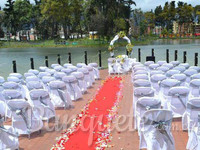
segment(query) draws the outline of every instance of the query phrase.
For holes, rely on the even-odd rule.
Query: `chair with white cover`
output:
[[[73,72],[73,70],[69,68],[65,68],[60,71],[63,72],[67,75],[71,75]]]
[[[150,64],[149,67],[150,70],[155,70],[159,67],[161,66],[158,64]]]
[[[49,68],[45,66],[40,66],[39,69],[40,72],[45,72],[46,68],[47,69]]]
[[[63,81],[59,81],[57,80],[55,81],[51,81],[49,84],[50,92],[50,96],[53,103],[55,107],[64,107],[65,109],[71,107],[72,103],[70,96],[67,90],[66,85]]]
[[[26,78],[30,76],[37,76],[35,74],[31,73],[27,73],[29,72],[25,73],[24,74],[25,79]]]
[[[28,69],[28,73],[32,73],[36,75],[36,77],[39,73],[39,71],[34,69],[30,69],[29,71]]]
[[[49,94],[46,90],[40,89],[35,89],[30,91],[30,97],[33,102],[33,103],[35,107],[35,109],[37,109],[39,113],[41,118],[43,119],[41,120],[48,120],[54,117],[55,117],[55,109],[53,103],[51,101]]]
[[[63,81],[62,80],[62,78],[67,75],[63,72],[56,72],[55,71],[54,76],[56,79],[57,80]]]
[[[199,129],[198,124],[199,122],[198,117],[200,110],[200,98],[193,98],[189,100],[187,104],[186,111],[182,119],[182,128],[186,130],[187,129],[188,129],[188,133],[189,137],[186,148],[188,150],[199,150],[200,146],[200,144],[198,132]]]
[[[9,100],[7,104],[10,109],[12,112],[12,125],[20,135],[22,135],[27,134],[29,137],[30,139],[30,134],[34,132],[39,131],[42,129],[43,125],[43,123],[38,113],[35,109],[31,107],[29,103],[23,99],[16,99],[12,100]]]
[[[146,111],[148,110],[155,109],[159,109],[161,108],[161,104],[160,100],[157,99],[152,97],[142,97],[141,99],[140,97],[136,103],[136,119],[135,117],[136,124],[135,122],[136,126],[136,129],[138,129],[139,131],[141,130],[137,128],[139,128],[140,128],[140,122],[141,118]]]
[[[200,72],[200,67],[198,66],[190,66],[189,69],[193,69],[197,71],[199,74]]]
[[[77,63],[76,67],[81,68],[87,65],[84,63]]]
[[[168,62],[165,61],[158,61],[157,64],[159,64],[161,66],[166,63]]]
[[[163,108],[167,109],[168,107],[168,93],[170,89],[171,88],[176,86],[180,86],[180,81],[179,81],[175,79],[166,79],[160,82],[160,86],[159,99],[161,100],[161,104]]]
[[[159,70],[163,72],[166,72],[170,69],[167,67],[161,66],[156,69]]]
[[[171,61],[170,64],[173,64],[174,67],[178,66],[180,63],[179,61]]]
[[[151,82],[149,80],[137,79],[139,80],[135,80],[133,84],[134,86],[134,88],[141,87],[151,87]]]
[[[200,79],[195,79],[189,82],[191,83],[189,84],[190,88],[190,96],[193,97],[200,97]]]
[[[78,79],[77,81],[76,77],[72,76],[65,76],[61,79],[66,83],[67,90],[69,93],[72,101],[73,100],[77,100],[81,98],[82,97],[82,93],[81,90],[78,85]]]
[[[76,78],[78,81],[78,85],[82,92],[83,95],[87,90],[87,84],[84,79],[84,74],[81,72],[73,72],[71,75],[75,77],[76,77]]]
[[[154,110],[152,110],[146,111],[141,119],[140,124],[140,144],[139,149],[158,150],[175,150],[175,146],[173,137],[171,131],[171,125],[173,117],[172,112],[168,110],[158,109]]]
[[[135,107],[136,109],[136,104],[139,98],[144,97],[154,97],[154,90],[150,87],[138,87],[134,89],[133,100],[133,109],[134,117],[136,117],[136,110]]]
[[[51,69],[46,69],[45,72],[47,72],[51,74],[52,77],[56,71],[57,70]]]
[[[196,74],[195,74],[190,77],[190,80],[196,79],[200,79],[200,73]]]
[[[80,68],[76,71],[81,72],[84,74],[84,80],[85,80],[87,84],[87,88],[93,87],[92,86],[92,80],[90,78],[89,71],[87,69],[83,68]]]
[[[26,82],[35,81],[40,81],[40,79],[36,76],[29,76],[26,78]]]
[[[187,63],[182,63],[178,65],[181,66],[182,66],[186,68],[187,69],[191,66]]]
[[[174,118],[181,117],[182,117],[186,109],[186,104],[188,100],[189,90],[189,88],[183,86],[179,86],[177,87],[173,87],[169,90],[168,95],[169,96],[168,99],[168,109],[172,111],[173,112],[173,116]]]
[[[52,64],[51,67],[52,68],[54,69],[56,66],[62,66],[59,64]]]
[[[135,75],[141,74],[145,74],[148,75],[148,72],[145,70],[137,70],[139,71],[135,71],[134,74]]]
[[[140,62],[133,62],[132,64],[132,68],[134,68],[134,66],[139,65],[144,65]]]
[[[22,74],[18,73],[11,73],[10,72],[9,77],[16,77],[20,80],[21,84],[24,84],[24,82]]]
[[[90,63],[87,65],[93,67],[95,76],[95,79],[100,79],[100,75],[98,67],[98,64],[96,63]]]
[[[63,66],[65,67],[63,68],[68,68],[69,66],[73,66],[73,65],[69,63],[65,63]]]
[[[38,76],[40,79],[40,80],[45,76],[51,76],[51,74],[47,72],[40,72],[38,75]]]
[[[154,64],[154,61],[147,61],[143,64],[147,67],[148,70],[149,66],[149,65]]]
[[[159,85],[161,81],[165,80],[166,78],[167,77],[163,74],[154,74],[156,75],[152,75],[150,80],[151,80],[152,87],[155,89],[157,96],[160,90],[160,85]]]
[[[26,85],[29,91],[33,90],[34,89],[44,89],[42,82],[38,81],[29,81],[31,82],[27,82]]]
[[[44,85],[43,84],[45,90],[46,89],[49,93],[50,91],[49,84],[51,81],[55,81],[56,79],[54,77],[48,76],[44,76],[42,79],[42,81]]]
[[[109,75],[112,74],[113,74],[117,73],[117,69],[115,63],[116,65],[116,59],[114,58],[109,58],[108,61],[108,71]]]
[[[150,76],[152,76],[158,74],[165,74],[163,71],[159,70],[154,70],[150,72]]]
[[[174,70],[178,70],[182,73],[187,69],[183,66],[177,66],[172,69]]]
[[[93,67],[89,66],[84,66],[83,68],[87,69],[89,73],[90,77],[90,78],[93,84],[95,81],[95,77],[93,69]]]
[[[145,70],[146,73],[144,74],[148,74],[148,73],[147,69],[143,66],[141,67],[137,67],[133,69],[132,70],[131,77],[133,80],[135,73],[135,72],[139,71],[143,71],[144,72]]]
[[[171,77],[172,79],[176,79],[176,80],[180,81],[180,85],[183,86],[188,86],[188,84],[186,82],[187,76],[185,74],[181,73],[179,74],[175,74],[172,76]]]
[[[3,101],[4,99],[3,95],[2,94],[3,89],[4,91],[3,84],[5,81],[4,77],[1,77],[0,75],[0,101]]]
[[[4,125],[4,120],[3,116],[5,116],[5,109],[2,109],[1,104],[4,103],[0,101],[0,134],[1,132],[0,137],[0,149],[3,150],[14,150],[19,149],[18,133],[16,131],[13,127],[6,125]]]
[[[185,70],[184,73],[187,77],[186,82],[190,83],[188,82],[190,82],[190,77],[193,75],[198,73],[196,70],[192,69],[187,69],[189,70]]]
[[[79,67],[73,66],[69,66],[67,67],[73,71],[71,72],[77,72],[78,68]]]
[[[176,74],[180,74],[180,71],[178,70],[172,70],[174,69],[167,71],[166,74],[167,77],[170,77]]]
[[[145,74],[137,74],[139,75],[135,75],[133,78],[133,83],[135,80],[142,79],[149,80],[149,76]]]
[[[166,67],[170,69],[169,70],[175,67],[172,65],[174,64],[166,63],[162,65],[162,67]]]
[[[65,67],[59,66],[55,66],[54,69],[58,72],[59,72]]]

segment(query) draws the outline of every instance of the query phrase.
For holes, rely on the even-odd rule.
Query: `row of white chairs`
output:
[[[4,78],[0,76],[0,81],[1,85],[0,90],[0,132],[4,134],[0,134],[0,149],[17,149],[19,145],[18,139],[18,135],[27,134],[30,139],[30,134],[36,131],[40,131],[43,126],[43,120],[48,120],[56,116],[55,108],[60,107],[68,108],[72,107],[72,101],[80,99],[85,92],[92,86],[96,79],[100,79],[98,67],[97,63],[92,63],[88,65],[82,63],[78,63],[75,67],[71,64],[64,64],[64,66],[57,64],[52,64],[51,68],[45,67],[40,67],[39,70],[40,71],[31,69],[26,73],[24,75],[25,79],[20,73],[11,73],[7,79],[7,82],[5,82]],[[6,118],[12,118],[12,126],[4,126],[3,123]]]
[[[177,61],[175,61],[168,63],[164,61],[160,61],[156,63],[150,61],[144,63],[144,65],[138,62],[133,63],[132,70],[132,79],[134,86],[134,95],[133,102],[135,121],[135,127],[139,130],[140,144],[140,148],[145,148],[150,149],[154,146],[158,146],[161,141],[159,140],[167,137],[163,135],[155,141],[153,141],[155,145],[153,145],[152,140],[150,140],[146,133],[157,132],[157,130],[149,129],[144,132],[145,128],[149,126],[149,125],[146,126],[143,119],[146,118],[146,113],[152,113],[157,112],[158,114],[163,112],[167,113],[167,110],[169,115],[167,118],[159,121],[164,122],[168,120],[172,121],[173,118],[178,117],[182,117],[182,125],[183,129],[188,129],[189,137],[192,129],[197,126],[198,122],[197,120],[200,109],[200,91],[200,73],[200,67],[195,66],[191,66],[186,63],[180,63]],[[168,134],[169,140],[163,142],[165,146],[164,147],[168,149],[174,149],[174,143],[169,129]],[[191,149],[191,142],[188,142],[187,149]],[[156,116],[152,116],[154,120],[156,120]],[[155,134],[155,136],[159,136],[159,131],[158,133]],[[154,109],[154,112],[149,110]],[[170,122],[169,127],[172,126]],[[161,147],[157,149],[162,149]]]

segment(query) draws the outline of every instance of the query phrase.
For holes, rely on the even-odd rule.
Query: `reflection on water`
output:
[[[61,64],[67,63],[68,59],[68,52],[71,52],[72,58],[72,62],[74,65],[79,62],[84,62],[84,51],[88,51],[88,62],[98,62],[98,50],[102,49],[102,63],[103,67],[107,67],[107,60],[109,57],[109,53],[107,47],[103,48],[99,48],[35,48],[13,49],[0,49],[0,76],[7,77],[10,72],[12,72],[12,61],[15,60],[17,61],[17,68],[18,72],[23,73],[30,69],[30,58],[34,58],[36,70],[40,66],[45,65],[44,60],[45,56],[49,56],[49,64],[57,63],[57,54],[61,55]],[[182,62],[183,58],[183,51],[187,51],[187,62],[193,65],[194,61],[194,52],[200,52],[200,40],[188,40],[182,39],[184,40],[159,40],[155,41],[149,45],[141,46],[135,46],[133,49],[132,57],[138,58],[138,51],[137,53],[138,48],[141,48],[142,62],[146,61],[145,60],[146,56],[151,55],[151,49],[154,48],[155,50],[156,61],[161,60],[166,60],[166,49],[170,49],[170,60],[174,60],[174,50],[178,50],[179,54],[177,59]],[[117,47],[115,52],[115,56],[125,54],[125,47]]]

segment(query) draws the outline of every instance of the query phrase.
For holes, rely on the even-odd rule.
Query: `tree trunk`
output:
[[[68,35],[67,26],[65,22],[63,25],[64,37],[66,41],[68,39]]]

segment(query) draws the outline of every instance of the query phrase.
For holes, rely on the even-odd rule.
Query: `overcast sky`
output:
[[[172,0],[135,0],[135,1],[137,5],[136,7],[134,6],[133,8],[140,8],[144,11],[150,11],[151,9],[155,9],[156,6],[160,5],[164,6],[165,2],[169,1],[169,2]],[[193,6],[198,5],[200,5],[200,0],[181,0],[181,1],[189,3],[187,4],[192,4]],[[4,7],[7,0],[0,0],[0,6],[3,8]],[[34,2],[34,0],[29,0],[32,2]],[[179,0],[175,0],[177,1]]]

